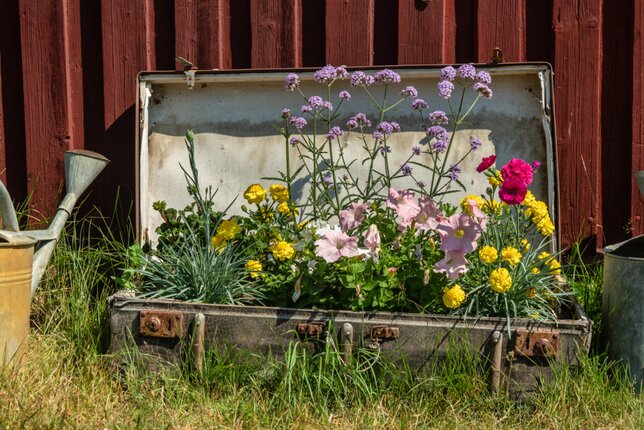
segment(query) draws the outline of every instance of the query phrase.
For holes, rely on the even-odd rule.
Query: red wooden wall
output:
[[[110,210],[119,197],[127,209],[134,192],[135,74],[146,69],[176,69],[175,56],[187,57],[201,69],[321,66],[327,63],[351,65],[487,62],[494,47],[502,47],[506,61],[548,61],[554,65],[557,139],[560,188],[560,233],[565,245],[582,238],[599,245],[643,232],[644,202],[632,180],[632,171],[644,168],[644,129],[641,115],[644,107],[642,26],[644,13],[640,0],[349,0],[1,0],[0,11],[0,172],[16,200],[24,200],[33,190],[32,207],[50,215],[57,202],[63,178],[63,152],[69,148],[85,148],[99,151],[113,160],[93,188],[90,202]]]

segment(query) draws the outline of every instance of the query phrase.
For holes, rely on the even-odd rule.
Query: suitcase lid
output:
[[[154,201],[165,200],[169,207],[182,208],[190,202],[181,166],[189,167],[184,138],[187,129],[194,130],[196,162],[202,187],[211,185],[218,190],[216,197],[217,209],[223,210],[232,202],[229,214],[240,214],[244,191],[251,183],[259,183],[266,187],[276,181],[261,178],[276,177],[284,168],[286,143],[276,127],[282,125],[281,110],[287,106],[296,116],[305,100],[296,92],[284,91],[284,79],[287,73],[297,72],[302,83],[301,87],[306,96],[319,95],[326,99],[325,88],[314,81],[313,74],[317,69],[284,70],[255,70],[166,72],[141,72],[138,77],[139,90],[137,152],[137,236],[156,240],[154,230],[162,221],[158,213],[151,208]],[[547,201],[554,222],[557,227],[557,194],[552,72],[551,65],[543,62],[474,66],[491,74],[493,95],[491,100],[481,98],[468,119],[469,125],[457,131],[455,148],[449,158],[457,161],[469,148],[470,136],[478,137],[484,144],[463,161],[460,179],[467,188],[467,194],[483,194],[488,184],[484,176],[475,170],[482,157],[496,153],[498,168],[512,158],[542,162],[530,188],[537,199]],[[398,108],[387,113],[387,120],[399,122],[402,131],[391,135],[387,143],[392,149],[390,163],[396,167],[407,159],[413,146],[418,145],[426,135],[419,123],[418,113],[410,107],[412,99],[406,99]],[[401,84],[390,86],[390,93],[396,93],[411,84],[429,105],[427,112],[438,110],[449,112],[447,102],[438,96],[437,87],[443,65],[390,67],[401,75]],[[348,79],[333,84],[332,101],[337,103],[337,92],[347,89],[353,97],[343,105],[342,115],[336,123],[346,131],[345,121],[357,112],[365,112],[376,126],[373,104],[360,88],[350,87]],[[348,158],[363,159],[356,133],[351,133],[347,139],[345,132],[342,142],[346,143]],[[455,204],[465,195],[461,191],[444,199]],[[373,73],[382,67],[348,68],[350,72],[360,70]],[[396,182],[396,188],[405,188],[405,182]],[[373,90],[381,95],[381,87]],[[306,187],[298,191],[304,196]]]

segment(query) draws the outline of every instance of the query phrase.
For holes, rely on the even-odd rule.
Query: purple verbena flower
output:
[[[323,181],[328,188],[333,188],[334,186],[334,184],[332,174],[331,172],[326,172],[323,176]]]
[[[308,113],[311,113],[313,109],[311,106],[307,105],[303,105],[300,110],[302,111],[300,112],[304,114]]]
[[[294,91],[294,90],[299,88],[300,84],[299,76],[294,73],[290,73],[286,75],[285,80],[285,89],[289,91]]]
[[[319,70],[314,73],[314,77],[316,81],[323,84],[327,84],[332,82],[339,77],[338,74],[337,69],[333,66],[329,64],[323,67]],[[346,77],[346,71],[347,70],[343,69],[345,74]]]
[[[400,83],[401,79],[399,74],[389,69],[384,69],[374,74],[374,79],[376,84],[387,85],[391,84]]]
[[[421,153],[421,148],[418,146],[414,146],[412,149],[412,154],[416,156],[420,155]]]
[[[416,98],[418,95],[418,93],[415,87],[411,86],[408,86],[400,92],[403,97],[411,97]]]
[[[345,67],[340,66],[335,68],[335,75],[336,79],[345,79],[348,77],[348,73]]]
[[[285,119],[289,117],[291,113],[290,109],[286,108],[284,108],[283,110],[282,108],[282,113],[281,117]]]
[[[427,136],[435,138],[439,140],[447,140],[448,138],[448,133],[447,131],[444,127],[436,125],[438,126],[433,126],[428,128],[426,131]]]
[[[371,122],[366,116],[364,113],[357,113],[355,116],[355,117],[359,124],[362,124],[367,127],[371,127]]]
[[[447,116],[443,111],[438,110],[429,114],[429,120],[434,124],[448,124],[449,120]]]
[[[416,110],[419,110],[427,108],[428,106],[427,102],[422,99],[415,99],[411,104],[412,108]]]
[[[289,141],[289,144],[293,147],[294,147],[298,144],[302,143],[301,139],[300,138],[296,136],[292,136]]]
[[[474,79],[476,78],[476,71],[475,67],[471,64],[462,64],[458,69],[458,73],[461,78],[465,78]]]
[[[441,69],[441,80],[453,81],[455,79],[456,75],[456,68],[455,70],[452,66],[448,66]]]
[[[339,138],[342,134],[342,129],[341,131],[340,127],[335,126],[330,129],[326,136],[327,139],[331,140],[335,138]]]
[[[377,125],[376,129],[382,133],[386,136],[390,135],[394,130],[394,126],[391,123],[387,122],[382,122]]]
[[[308,100],[308,104],[311,108],[316,109],[320,108],[323,106],[324,100],[319,96],[310,96]]]
[[[417,181],[416,184],[419,188],[424,189],[426,186],[426,184],[422,181]]]
[[[432,149],[437,152],[439,153],[443,153],[447,149],[448,143],[447,141],[443,140],[436,140],[432,145]]]
[[[373,84],[374,80],[373,76],[368,75],[361,71],[355,71],[351,76],[350,82],[351,86],[369,86]]]
[[[327,101],[326,100],[323,104],[323,107],[331,111],[333,110],[333,104],[331,102]]]
[[[492,80],[490,75],[488,72],[484,71],[479,71],[476,75],[476,80],[479,82],[486,84],[490,84]]]
[[[380,151],[381,155],[385,156],[385,153],[389,153],[391,152],[391,148],[389,146],[385,145],[381,147],[380,146]]]
[[[401,166],[401,171],[404,176],[407,176],[411,174],[412,172],[412,167],[407,164],[403,164],[405,165]]]
[[[384,135],[382,132],[378,131],[374,131],[372,134],[372,137],[376,140],[383,140],[385,136]]]
[[[454,88],[454,84],[452,82],[445,80],[442,81],[438,83],[439,96],[447,100],[451,97],[452,92]]]
[[[296,127],[296,129],[301,130],[303,127],[307,125],[307,122],[305,118],[301,117],[292,116],[290,119],[290,123]]]
[[[347,121],[346,126],[350,129],[357,128],[359,125],[357,120],[356,117],[352,117]]]
[[[345,90],[342,91],[341,90],[338,96],[341,99],[350,100],[351,98],[351,96],[349,92]]]
[[[480,148],[482,144],[481,140],[476,137],[472,136],[470,138],[470,145],[472,150],[476,150]]]
[[[393,128],[393,131],[398,132],[402,131],[401,130],[401,128],[398,122],[391,121],[390,123]]]
[[[473,89],[479,93],[484,97],[489,99],[492,98],[493,94],[492,90],[485,84],[480,82],[478,82],[473,85]]]
[[[447,175],[452,181],[456,181],[460,175],[461,171],[460,167],[457,165],[452,165],[454,164],[450,165],[450,168]]]

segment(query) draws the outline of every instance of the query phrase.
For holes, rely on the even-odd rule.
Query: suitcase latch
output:
[[[518,354],[527,357],[556,357],[559,349],[559,332],[547,331],[539,331],[517,330],[516,334],[514,351]]]
[[[144,310],[139,313],[140,320],[139,329],[140,334],[147,337],[170,338],[180,338],[183,333],[183,313],[175,311]]]

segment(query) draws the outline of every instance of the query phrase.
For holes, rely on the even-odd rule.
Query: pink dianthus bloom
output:
[[[316,247],[316,254],[327,262],[332,263],[338,260],[342,257],[352,257],[358,254],[357,238],[349,236],[345,233],[333,230],[328,230],[323,237],[315,242]]]
[[[509,179],[516,179],[522,182],[524,185],[526,187],[530,185],[533,179],[533,170],[531,165],[521,159],[513,158],[504,165],[501,169],[501,175],[505,181]]]
[[[364,245],[372,251],[373,251],[380,246],[381,240],[378,228],[375,224],[371,224],[368,228],[364,233]]]
[[[364,221],[364,213],[370,206],[366,203],[352,203],[350,209],[341,210],[339,213],[339,222],[342,229],[345,232],[353,229],[361,225]]]
[[[444,273],[449,279],[456,279],[468,270],[466,266],[468,262],[465,257],[464,253],[459,251],[445,251],[444,259],[441,260],[435,264],[433,270],[438,273]]]
[[[515,178],[510,178],[504,180],[499,190],[499,196],[502,201],[509,205],[517,205],[521,204],[524,200],[527,193],[527,188],[525,184],[519,179]]]
[[[481,163],[477,166],[476,170],[479,174],[483,172],[489,168],[494,164],[496,160],[496,156],[495,155],[491,155],[487,157],[483,157]]]
[[[471,252],[477,248],[477,241],[481,233],[481,226],[479,222],[466,214],[462,213],[460,214],[455,214],[445,219],[438,223],[437,229],[441,237],[441,249],[445,251],[467,253]]]
[[[387,201],[387,208],[395,209],[398,216],[402,218],[402,223],[407,223],[417,216],[420,211],[420,208],[414,200],[415,193],[410,190],[402,190],[399,192],[392,188],[389,188],[389,197]]]

